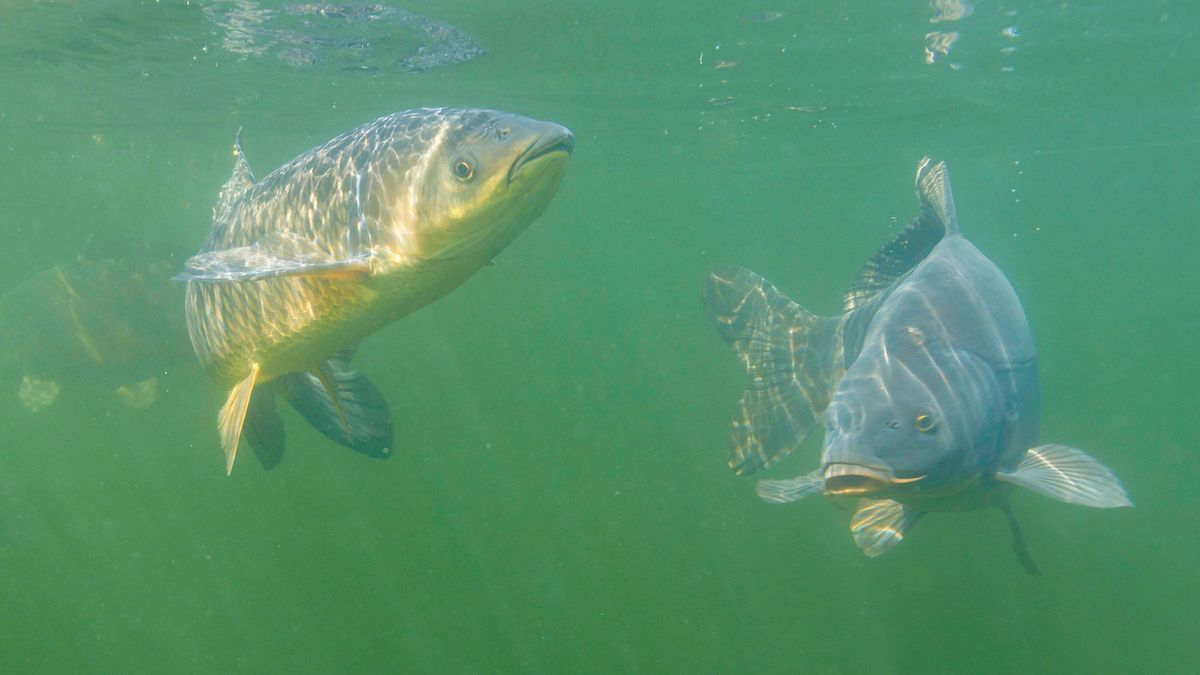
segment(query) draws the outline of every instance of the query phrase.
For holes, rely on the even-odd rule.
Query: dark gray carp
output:
[[[850,527],[855,542],[867,556],[878,556],[895,546],[925,513],[997,507],[1006,514],[1013,533],[1013,548],[1028,573],[1038,574],[1007,498],[1014,486],[1021,486],[1057,500],[1099,508],[1133,505],[1114,473],[1083,451],[1062,445],[1039,445],[1039,389],[1034,341],[1019,300],[1004,274],[960,234],[946,168],[925,158],[917,168],[920,214],[903,232],[867,262],[845,296],[842,316],[820,318],[806,311],[757,274],[737,268],[717,270],[704,290],[710,314],[720,334],[735,347],[748,372],[748,383],[732,425],[731,467],[740,475],[763,469],[789,453],[818,425],[826,427],[819,469],[792,480],[761,480],[756,491],[768,502],[789,502],[817,493],[858,499]]]
[[[388,115],[328,141],[255,182],[238,144],[235,169],[214,210],[213,229],[204,247],[176,278],[187,281],[186,319],[194,351],[215,380],[231,389],[218,420],[227,469],[231,472],[243,429],[263,463],[269,467],[280,461],[284,436],[272,394],[279,393],[325,436],[367,455],[386,458],[392,451],[392,427],[383,396],[365,377],[348,367],[353,348],[364,336],[452,291],[518,236],[550,204],[573,148],[573,136],[562,126],[495,111],[462,109],[419,109]]]

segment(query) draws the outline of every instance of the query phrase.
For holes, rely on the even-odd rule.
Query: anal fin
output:
[[[218,425],[222,446],[225,452],[227,475],[231,474],[251,397],[259,372],[258,364],[252,364],[248,375],[240,382],[231,389],[225,402],[218,414]]]

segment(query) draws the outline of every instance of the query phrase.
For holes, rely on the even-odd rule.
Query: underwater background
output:
[[[1198,363],[1200,256],[1200,7],[1187,0],[1128,2],[954,2],[773,2],[520,0],[506,3],[420,0],[321,12],[312,4],[212,0],[7,2],[0,6],[0,295],[49,268],[74,261],[97,234],[154,242],[182,261],[203,243],[237,130],[258,177],[327,139],[386,113],[428,105],[492,107],[565,124],[576,134],[576,152],[555,201],[533,227],[459,290],[365,340],[354,361],[390,399],[398,453],[382,463],[333,444],[285,409],[290,450],[273,472],[245,460],[226,478],[213,415],[224,395],[191,359],[164,370],[155,403],[141,410],[124,404],[109,386],[64,383],[55,405],[31,414],[18,401],[19,378],[0,381],[0,672],[1191,672],[1200,656]],[[1013,502],[1043,577],[1028,577],[1011,552],[1007,523],[996,509],[929,517],[887,556],[865,559],[847,533],[848,515],[826,500],[772,506],[754,496],[754,477],[735,477],[724,463],[728,426],[745,375],[704,314],[700,287],[711,268],[735,263],[763,274],[804,307],[830,315],[859,266],[917,212],[912,173],[924,154],[948,162],[963,233],[1006,273],[1022,299],[1039,345],[1044,440],[1085,448],[1121,477],[1137,508],[1095,511],[1018,491]],[[765,476],[792,477],[815,467],[819,433]]]

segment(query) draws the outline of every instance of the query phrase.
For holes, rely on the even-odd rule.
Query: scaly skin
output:
[[[254,281],[188,282],[186,308],[194,350],[214,378],[227,387],[243,380],[257,364],[259,383],[293,372],[313,369],[336,351],[352,345],[379,328],[437,299],[462,283],[516,237],[548,204],[565,169],[571,136],[560,126],[490,111],[441,109],[408,111],[384,117],[338,137],[288,163],[214,209],[214,229],[201,253],[252,245],[270,234],[296,235],[312,241],[335,260],[370,254],[369,271],[331,276],[280,276]],[[564,145],[527,162],[523,153],[539,139],[558,136]],[[469,158],[473,175],[466,183],[452,173],[459,158]],[[520,162],[520,168],[509,180],[510,170]]]

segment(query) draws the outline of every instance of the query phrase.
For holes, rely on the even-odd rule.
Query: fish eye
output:
[[[504,126],[496,128],[496,137],[500,140],[505,140],[510,134],[512,130],[508,127]]]
[[[915,426],[918,431],[924,433],[931,433],[937,429],[937,422],[933,416],[926,412],[919,412],[915,418]]]
[[[471,163],[464,159],[460,158],[454,162],[452,170],[455,176],[462,181],[468,181],[474,176],[474,168]]]

